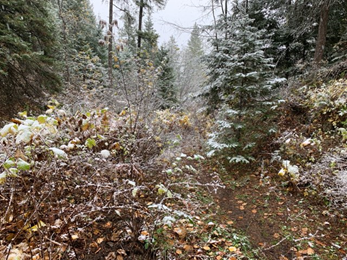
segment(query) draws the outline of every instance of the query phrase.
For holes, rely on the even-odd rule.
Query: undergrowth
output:
[[[210,259],[210,257],[237,259],[242,258],[249,251],[246,242],[237,236],[231,225],[214,223],[210,210],[213,203],[205,203],[195,194],[202,193],[209,187],[213,190],[224,187],[217,173],[209,173],[214,176],[209,183],[199,183],[198,176],[206,173],[203,164],[204,160],[202,142],[206,136],[207,128],[199,125],[209,121],[197,113],[174,112],[167,110],[155,112],[146,120],[136,117],[136,110],[124,109],[117,114],[106,108],[74,113],[67,109],[62,109],[62,105],[54,99],[45,114],[37,116],[29,116],[24,112],[1,128],[0,155],[1,172],[0,177],[0,210],[1,214],[0,235],[0,259],[140,259]]]

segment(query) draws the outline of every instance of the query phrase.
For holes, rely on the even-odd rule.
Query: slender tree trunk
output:
[[[224,10],[225,8],[225,14],[224,14],[226,26],[227,29],[228,14],[228,0],[225,0],[225,6]],[[227,41],[228,37],[228,31],[226,28],[225,34],[225,38]]]
[[[314,57],[314,63],[317,67],[320,64],[323,58],[326,41],[327,31],[328,19],[330,0],[326,0],[322,5],[320,13],[320,17],[318,33]]]
[[[217,22],[215,13],[214,0],[211,0],[212,6],[212,11],[214,23],[214,28],[218,27],[217,26]],[[217,43],[218,41],[218,37],[217,30],[215,30],[215,37]],[[216,46],[216,49],[218,52],[219,48],[218,43]]]
[[[247,0],[245,0],[245,10],[248,15],[249,5],[249,1]]]
[[[108,53],[108,74],[110,87],[113,87],[113,0],[109,0],[109,30],[108,34],[109,34]]]
[[[140,0],[139,7],[140,8],[139,11],[139,17],[138,34],[138,47],[139,51],[141,47],[142,34],[141,36],[142,30],[143,14],[144,5],[144,1],[142,0]]]
[[[66,22],[63,13],[63,0],[57,0],[58,7],[59,11],[59,18],[61,19],[63,28],[62,27],[63,41],[64,48],[63,52],[65,65],[66,76],[65,74],[66,80],[69,84],[71,80],[70,75],[70,71],[68,63],[68,54],[67,52],[68,48],[67,29]]]
[[[220,0],[220,5],[222,14],[225,15],[224,7],[223,2],[223,0]],[[226,1],[228,0],[224,0]]]

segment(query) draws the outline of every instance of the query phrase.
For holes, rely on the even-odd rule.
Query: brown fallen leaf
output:
[[[308,233],[308,228],[302,228],[301,233],[301,235],[306,236]]]
[[[184,239],[186,237],[187,233],[186,229],[183,227],[177,227],[175,228],[174,229],[174,233],[176,233],[179,237],[180,239]]]
[[[189,245],[184,245],[183,249],[188,252],[190,252],[194,250],[193,246]]]
[[[278,239],[280,236],[280,234],[278,233],[274,233],[273,236],[274,238]]]
[[[313,249],[312,248],[308,248],[307,251],[307,255],[313,255],[315,253]]]

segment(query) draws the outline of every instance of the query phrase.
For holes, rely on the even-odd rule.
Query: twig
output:
[[[290,237],[289,235],[285,237],[277,243],[276,244],[262,250],[265,251],[270,250],[275,247],[279,245],[283,242]]]

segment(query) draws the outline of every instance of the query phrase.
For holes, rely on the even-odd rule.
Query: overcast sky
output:
[[[153,20],[156,31],[160,35],[159,42],[161,44],[168,41],[171,35],[173,35],[180,46],[185,45],[190,37],[190,31],[193,26],[195,22],[199,24],[204,24],[208,18],[202,14],[202,10],[201,6],[207,1],[205,0],[168,0],[166,6],[164,10],[154,10],[153,15]],[[99,0],[90,0],[91,4],[93,5],[96,17],[101,19],[108,20],[108,6],[107,1]],[[122,14],[118,13],[117,15],[117,10],[115,10],[115,14],[117,19]]]

